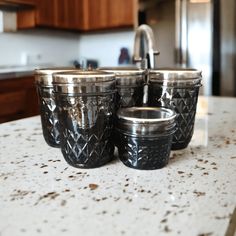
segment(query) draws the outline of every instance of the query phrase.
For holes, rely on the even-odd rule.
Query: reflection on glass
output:
[[[205,146],[205,148],[208,144],[208,108],[209,104],[208,103],[208,97],[199,97],[197,108],[197,111],[195,123],[194,134],[191,142],[191,146]]]

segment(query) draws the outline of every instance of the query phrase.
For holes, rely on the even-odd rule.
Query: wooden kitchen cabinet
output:
[[[17,13],[17,23],[18,29],[22,29],[31,28],[35,27],[35,11],[34,11],[36,4],[36,0],[0,0],[0,6],[2,6],[4,8],[8,8],[14,11],[18,10]]]
[[[88,31],[111,29],[126,27],[132,27],[136,24],[137,6],[137,0],[53,0],[49,1],[45,0],[35,0],[35,10],[19,11],[18,14],[18,29],[31,28],[39,26],[61,29],[71,30]]]
[[[127,26],[127,27],[135,25],[137,9],[137,2],[133,0],[115,0],[117,1],[108,0],[108,25],[111,27],[123,27]]]
[[[33,6],[31,7],[35,6],[35,0],[0,0],[0,3],[3,4],[7,5],[8,4],[21,5],[23,6],[24,4],[24,6],[28,5],[29,7]]]
[[[108,0],[95,0],[97,1],[91,0],[87,0],[85,4],[86,4],[84,10],[85,8],[85,13],[84,17],[85,19],[84,30],[90,30],[103,29],[107,27],[108,25]]]
[[[106,29],[126,27],[130,27],[134,26],[136,22],[136,18],[135,16],[137,12],[137,0],[95,0],[97,1],[91,0],[83,0],[86,1],[86,6],[84,7],[85,11],[85,19],[84,30],[93,30]]]
[[[34,0],[35,2],[35,8],[33,9],[21,10],[17,12],[17,28],[19,29],[23,29],[34,28],[40,26],[45,27],[49,27],[54,28],[56,25],[56,12],[55,14],[56,6],[56,0],[49,0],[51,1],[43,0]]]
[[[84,21],[84,7],[85,3],[84,0],[56,0],[55,9],[55,27],[58,28],[66,29],[79,30],[83,29]]]
[[[19,10],[17,18],[18,24],[18,29],[22,29],[38,27],[45,27],[61,29],[72,30],[79,30],[83,29],[84,19],[83,15],[84,10],[83,8],[85,0],[51,0],[50,2],[47,0],[35,0],[36,6],[34,10],[30,10],[20,11]]]
[[[56,11],[57,1],[59,0],[49,0],[51,1],[45,0],[36,0],[35,19],[35,25],[38,26],[42,26],[55,27],[56,25]]]
[[[60,0],[49,0],[51,1],[43,0],[35,0],[35,9],[22,10],[17,12],[17,28],[20,29],[25,29],[39,27],[43,27],[56,28],[57,26],[57,14],[58,6],[57,2]]]
[[[137,1],[135,0],[95,0],[97,1],[91,0],[87,0],[87,7],[86,11],[87,13],[85,22],[87,22],[87,26],[86,24],[84,30],[108,29],[112,28],[131,27],[135,25],[135,15],[137,11]]]
[[[2,79],[0,81],[1,86],[0,87],[0,123],[9,121],[23,118],[33,116],[39,114],[38,103],[36,89],[34,83],[34,76],[24,76],[26,77]]]

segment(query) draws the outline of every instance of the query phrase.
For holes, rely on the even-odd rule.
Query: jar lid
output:
[[[122,108],[118,110],[117,115],[117,129],[124,133],[131,135],[138,136],[154,136],[167,135],[174,132],[176,112],[172,110],[167,108],[155,107],[130,107],[128,108]]]
[[[100,83],[108,81],[114,80],[115,76],[113,73],[109,73],[104,71],[96,70],[73,70],[75,71],[70,71],[55,73],[53,75],[53,84],[73,84],[75,85],[79,83]]]
[[[202,79],[202,75],[201,71],[195,69],[189,68],[160,68],[162,69],[150,70],[149,73],[149,82],[153,83],[164,82],[170,85],[188,86],[189,85],[196,84],[200,84],[200,83]]]
[[[136,87],[143,86],[143,85],[145,81],[145,75],[146,71],[138,68],[136,67],[101,67],[103,68],[99,68],[99,69],[107,72],[114,73],[116,78],[116,86],[119,87]]]
[[[36,69],[35,72],[35,82],[41,85],[46,86],[52,86],[52,74],[55,73],[60,72],[71,71],[76,70],[76,68],[70,67],[53,67],[51,68],[46,68]]]
[[[75,71],[70,71],[57,73],[53,73],[53,82],[52,82],[55,92],[70,94],[76,94],[80,93],[82,94],[95,93],[99,93],[114,92],[115,90],[115,74],[97,70],[73,70]]]
[[[114,73],[117,76],[126,76],[143,75],[145,72],[145,70],[140,69],[136,67],[102,67],[98,69],[100,70]]]

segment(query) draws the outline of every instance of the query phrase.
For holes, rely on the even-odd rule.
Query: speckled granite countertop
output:
[[[0,236],[33,235],[145,235],[191,235],[195,236],[212,235],[224,236],[227,230],[232,233],[234,225],[229,225],[230,219],[235,217],[233,213],[236,203],[236,98],[212,98],[201,97],[199,101],[194,137],[189,147],[185,150],[172,152],[168,166],[160,170],[150,171],[139,171],[125,167],[121,162],[117,160],[101,168],[87,170],[74,168],[67,165],[62,156],[59,149],[50,148],[43,140],[39,116],[0,125]]]

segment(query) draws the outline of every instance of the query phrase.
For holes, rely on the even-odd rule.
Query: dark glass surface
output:
[[[177,114],[176,121],[176,126],[177,130],[174,134],[172,144],[172,150],[176,150],[186,148],[191,140],[193,134],[194,128],[196,109],[198,98],[199,86],[182,88],[171,87],[167,87],[156,84],[150,84],[149,89],[149,106],[160,106],[170,108],[175,110]]]
[[[168,164],[171,147],[172,139],[173,135],[161,136],[157,138],[151,137],[134,137],[123,134],[117,131],[117,138],[119,139],[118,146],[118,151],[120,160],[127,166],[132,168],[145,170],[149,170],[158,169],[162,168]]]
[[[143,86],[132,87],[126,86],[121,86],[117,87],[117,96],[116,109],[118,109],[122,107],[123,107],[142,106],[143,96]]]
[[[116,102],[115,108],[116,112],[119,108],[131,107],[136,106],[142,106],[143,102],[143,86],[131,87],[119,86],[121,87],[117,87]],[[112,135],[113,139],[113,143],[114,143],[116,147],[117,141],[116,133],[114,130]],[[117,118],[115,116],[115,123]]]
[[[37,86],[37,89],[39,100],[40,111],[43,134],[45,140],[48,145],[54,147],[60,147],[60,146],[59,123],[58,118],[57,108],[55,102],[55,98],[53,92],[53,88],[51,87],[45,87]]]
[[[82,168],[93,168],[101,166],[113,159],[114,146],[111,140],[111,138],[113,127],[113,121],[115,101],[115,93],[110,93],[105,95],[93,95],[95,96],[83,95],[73,96],[56,94],[57,103],[59,110],[59,118],[61,137],[61,150],[66,161],[72,166]]]

